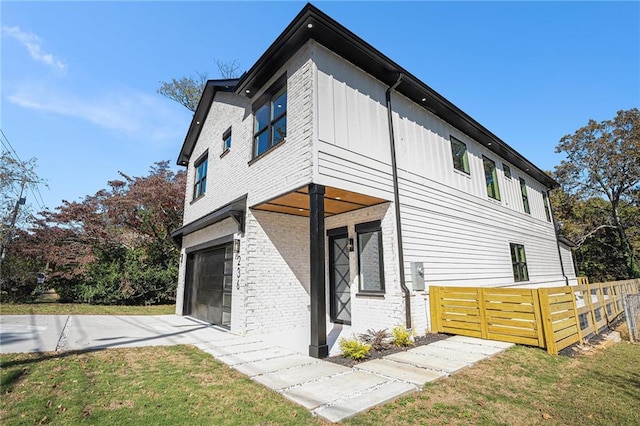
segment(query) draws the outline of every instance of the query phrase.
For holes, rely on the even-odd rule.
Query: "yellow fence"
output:
[[[616,319],[622,312],[622,292],[640,291],[640,280],[621,281],[617,282],[590,284],[586,278],[580,277],[578,286],[530,289],[501,288],[452,287],[430,286],[430,306],[432,325],[432,331],[463,335],[503,341],[546,348],[549,353],[555,354],[574,343],[581,341],[583,336],[596,333]]]

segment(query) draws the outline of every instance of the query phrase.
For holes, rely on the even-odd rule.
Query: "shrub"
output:
[[[392,329],[393,339],[393,343],[395,346],[402,347],[413,346],[413,340],[411,335],[404,326],[397,326]]]
[[[342,356],[356,360],[361,360],[365,358],[368,354],[372,346],[361,342],[356,339],[348,339],[340,338],[339,345],[342,352]]]
[[[359,335],[359,338],[365,343],[370,345],[375,350],[383,350],[387,349],[391,346],[390,339],[390,335],[386,329],[376,330],[372,329],[368,329],[365,333]]]

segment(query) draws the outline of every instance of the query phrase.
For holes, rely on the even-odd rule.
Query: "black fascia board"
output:
[[[550,189],[560,185],[548,175],[471,117],[423,82],[358,36],[311,4],[307,4],[251,68],[241,77],[236,86],[236,93],[252,98],[274,75],[298,49],[311,39],[363,70],[385,84],[391,86],[397,79],[400,72],[404,75],[402,83],[397,87],[396,91],[476,140],[488,149],[527,173]]]
[[[187,166],[188,162],[209,112],[215,95],[218,91],[229,92],[233,92],[239,80],[237,79],[220,79],[218,80],[208,80],[206,83],[194,114],[177,160],[177,165]]]
[[[228,218],[232,218],[237,223],[239,232],[244,232],[244,215],[246,208],[247,194],[225,205],[214,211],[207,214],[172,232],[171,236],[177,246],[181,248],[183,236],[197,231]]]

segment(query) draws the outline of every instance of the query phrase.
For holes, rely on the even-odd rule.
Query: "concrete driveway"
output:
[[[237,337],[224,329],[187,318],[175,315],[143,316],[72,315],[1,315],[0,320],[0,353],[47,352],[67,350],[92,350],[116,347],[130,347],[204,343]]]

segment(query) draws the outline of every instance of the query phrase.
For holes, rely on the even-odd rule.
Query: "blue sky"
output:
[[[160,81],[206,71],[210,78],[218,78],[215,59],[239,62],[241,71],[248,70],[300,10],[305,2],[0,2],[1,32],[0,126],[22,160],[37,156],[40,176],[48,181],[49,188],[40,187],[45,206],[53,209],[64,200],[78,200],[105,187],[107,181],[118,177],[117,170],[137,176],[146,174],[152,162],[169,159],[174,164],[192,115],[187,109],[155,93]],[[339,2],[319,1],[314,4],[425,82],[543,169],[552,169],[563,158],[553,150],[561,137],[586,124],[589,119],[603,120],[614,117],[617,110],[640,106],[640,2]],[[33,194],[29,194],[31,205],[38,210]]]

